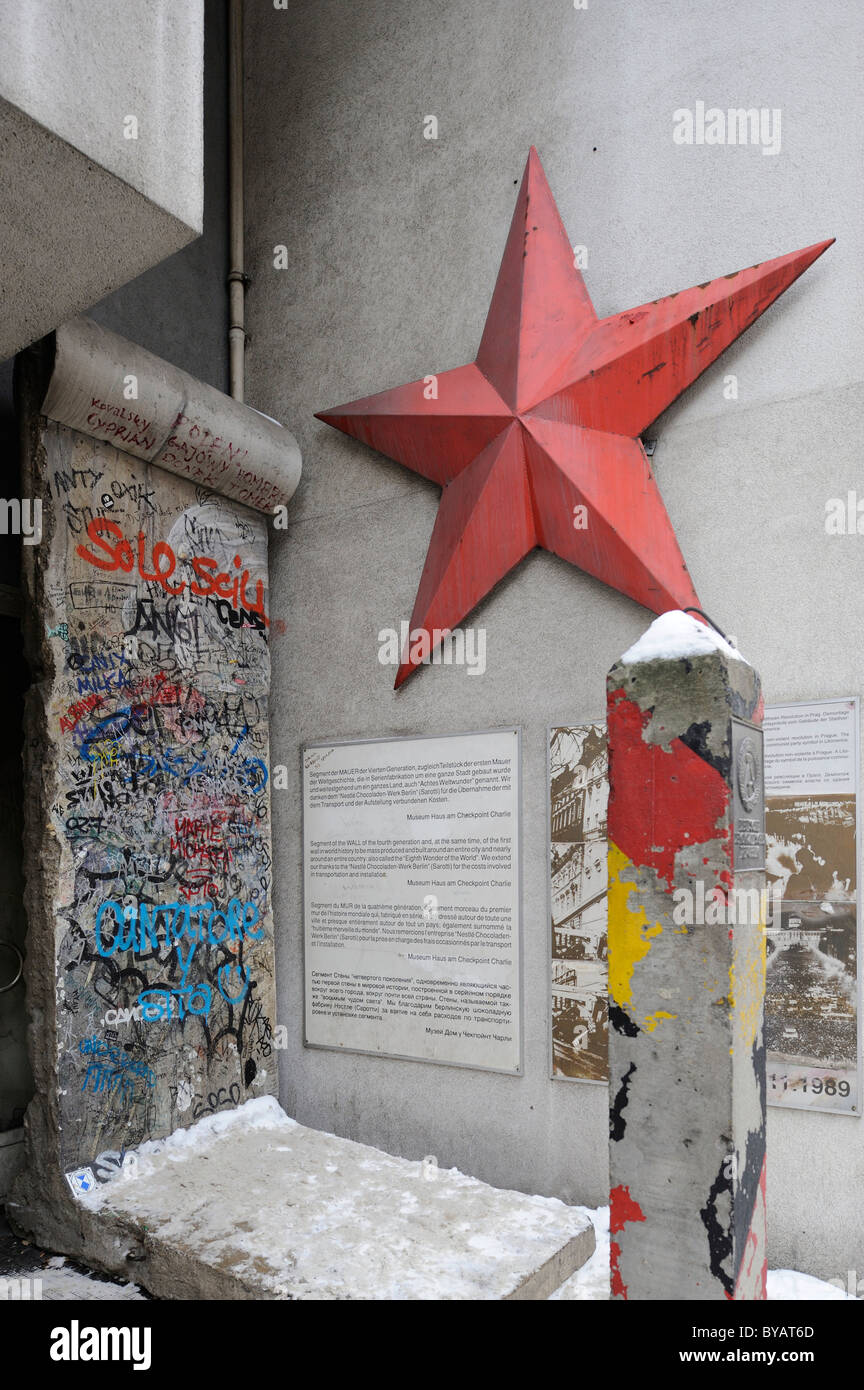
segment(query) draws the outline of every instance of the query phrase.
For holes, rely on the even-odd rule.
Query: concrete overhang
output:
[[[0,263],[4,288],[0,323],[0,361],[8,357],[186,245],[201,233],[203,214],[203,0],[139,0],[133,7],[104,0],[27,0],[0,0]]]

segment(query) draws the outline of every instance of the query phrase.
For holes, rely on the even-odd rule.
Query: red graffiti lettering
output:
[[[233,562],[234,574],[219,570],[219,562],[211,557],[196,557],[191,561],[192,579],[179,578],[177,583],[170,583],[177,566],[177,558],[171,546],[163,541],[153,543],[149,566],[147,562],[147,537],[143,531],[137,534],[137,554],[117,523],[103,517],[95,517],[87,525],[87,535],[91,548],[80,544],[75,548],[78,556],[99,569],[110,572],[119,569],[129,574],[137,566],[137,572],[144,581],[156,583],[168,595],[180,595],[188,587],[191,593],[201,597],[215,596],[227,600],[235,610],[245,609],[260,616],[265,627],[269,626],[264,603],[264,582],[256,579],[254,600],[248,593],[249,574],[240,555],[234,555]]]

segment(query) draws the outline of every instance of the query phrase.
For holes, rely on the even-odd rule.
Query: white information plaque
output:
[[[829,699],[772,706],[766,708],[764,718],[765,791],[767,797],[856,796],[858,786],[858,699],[851,697],[846,699]]]
[[[305,1037],[307,1046],[340,1049],[520,1074],[521,1070],[520,851],[520,735],[516,728],[478,733],[308,745],[303,750]]]

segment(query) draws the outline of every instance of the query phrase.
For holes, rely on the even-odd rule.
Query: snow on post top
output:
[[[626,651],[619,660],[624,664],[632,664],[662,659],[672,660],[682,658],[705,655],[718,651],[729,658],[744,661],[743,656],[725,640],[716,630],[689,613],[679,610],[671,610],[659,616],[633,646]]]

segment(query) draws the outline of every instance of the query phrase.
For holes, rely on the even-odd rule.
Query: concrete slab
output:
[[[126,1163],[127,1173],[78,1200],[94,1225],[102,1227],[102,1258],[157,1296],[172,1298],[323,1300],[458,1300],[545,1299],[591,1256],[595,1246],[594,1227],[584,1212],[553,1199],[500,1190],[430,1161],[414,1162],[295,1123],[272,1097],[263,1097],[135,1150]]]

